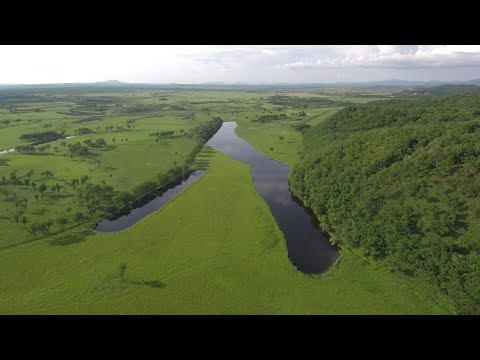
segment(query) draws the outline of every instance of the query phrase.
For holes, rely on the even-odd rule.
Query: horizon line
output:
[[[393,79],[362,81],[347,81],[325,82],[292,82],[288,81],[270,82],[244,82],[240,81],[230,82],[216,81],[189,83],[163,82],[130,82],[118,80],[108,80],[85,82],[53,82],[31,83],[0,83],[0,86],[5,85],[55,85],[78,84],[91,84],[114,83],[129,85],[276,85],[280,84],[303,85],[330,84],[356,84],[390,82],[410,82],[421,83],[436,82],[443,83],[456,82],[463,83],[475,81],[480,81],[480,79],[476,78],[475,79],[465,80],[415,80]]]

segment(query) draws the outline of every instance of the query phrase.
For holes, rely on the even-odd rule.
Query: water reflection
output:
[[[126,214],[117,217],[113,219],[106,219],[96,225],[95,230],[99,232],[114,232],[124,230],[130,227],[151,213],[158,210],[170,200],[175,197],[186,188],[205,174],[205,170],[196,170],[186,179],[180,183],[164,192],[163,194],[150,200]]]
[[[220,129],[206,144],[235,159],[251,165],[254,185],[257,191],[270,207],[271,211],[286,239],[289,257],[294,265],[303,273],[312,274],[323,272],[329,268],[338,256],[336,248],[329,243],[326,234],[322,233],[318,226],[318,222],[313,220],[310,212],[302,206],[301,202],[293,197],[290,191],[288,181],[289,167],[282,163],[272,160],[257,152],[251,144],[237,136],[234,131],[237,122],[224,122]]]

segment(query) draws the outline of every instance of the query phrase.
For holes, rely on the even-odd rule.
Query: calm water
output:
[[[338,256],[338,252],[335,247],[331,245],[326,237],[319,228],[316,218],[302,205],[300,200],[294,198],[290,190],[288,181],[289,167],[282,163],[268,158],[257,152],[251,144],[237,136],[234,131],[237,122],[224,122],[220,130],[206,143],[211,147],[233,158],[251,165],[254,185],[257,191],[270,207],[271,211],[286,239],[289,257],[294,265],[303,273],[312,274],[324,272],[331,266]]]
[[[114,232],[124,230],[130,227],[151,213],[158,210],[170,200],[174,198],[187,187],[204,175],[205,170],[196,170],[185,180],[184,180],[179,184],[169,189],[162,194],[134,209],[130,211],[130,213],[123,215],[111,220],[106,219],[96,225],[95,230],[99,232]]]

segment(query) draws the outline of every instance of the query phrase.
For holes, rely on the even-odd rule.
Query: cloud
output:
[[[102,46],[59,46],[6,46],[0,46],[0,83],[11,83],[87,82],[114,79],[129,82],[162,83],[197,83],[218,81],[233,82],[315,82],[384,80],[394,78],[409,80],[467,80],[479,77],[480,65],[480,45],[350,45],[202,45],[120,46],[116,45]]]
[[[307,69],[352,67],[373,68],[408,69],[437,68],[470,67],[480,67],[480,46],[432,46],[402,45],[398,46],[386,45],[380,45],[378,46],[345,46],[331,56],[320,54],[316,57],[311,57],[289,63],[282,64],[278,67],[286,70]]]

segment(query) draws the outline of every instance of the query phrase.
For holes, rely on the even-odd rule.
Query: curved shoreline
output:
[[[251,166],[251,173],[255,189],[268,205],[270,210],[285,238],[287,245],[288,256],[297,269],[303,273],[312,275],[327,272],[339,257],[338,248],[329,243],[328,236],[319,226],[317,218],[313,219],[306,208],[300,200],[295,198],[290,189],[289,182],[290,167],[282,162],[265,156],[247,141],[236,134],[235,129],[238,122],[224,122],[221,129],[206,143],[211,147],[234,159],[241,161]]]
[[[125,231],[136,225],[142,220],[148,216],[160,210],[177,197],[183,193],[188,187],[202,178],[207,172],[200,169],[192,172],[186,177],[181,179],[175,183],[163,190],[155,191],[136,201],[131,208],[128,208],[110,218],[104,219],[96,224],[94,230],[97,233],[108,233]]]

